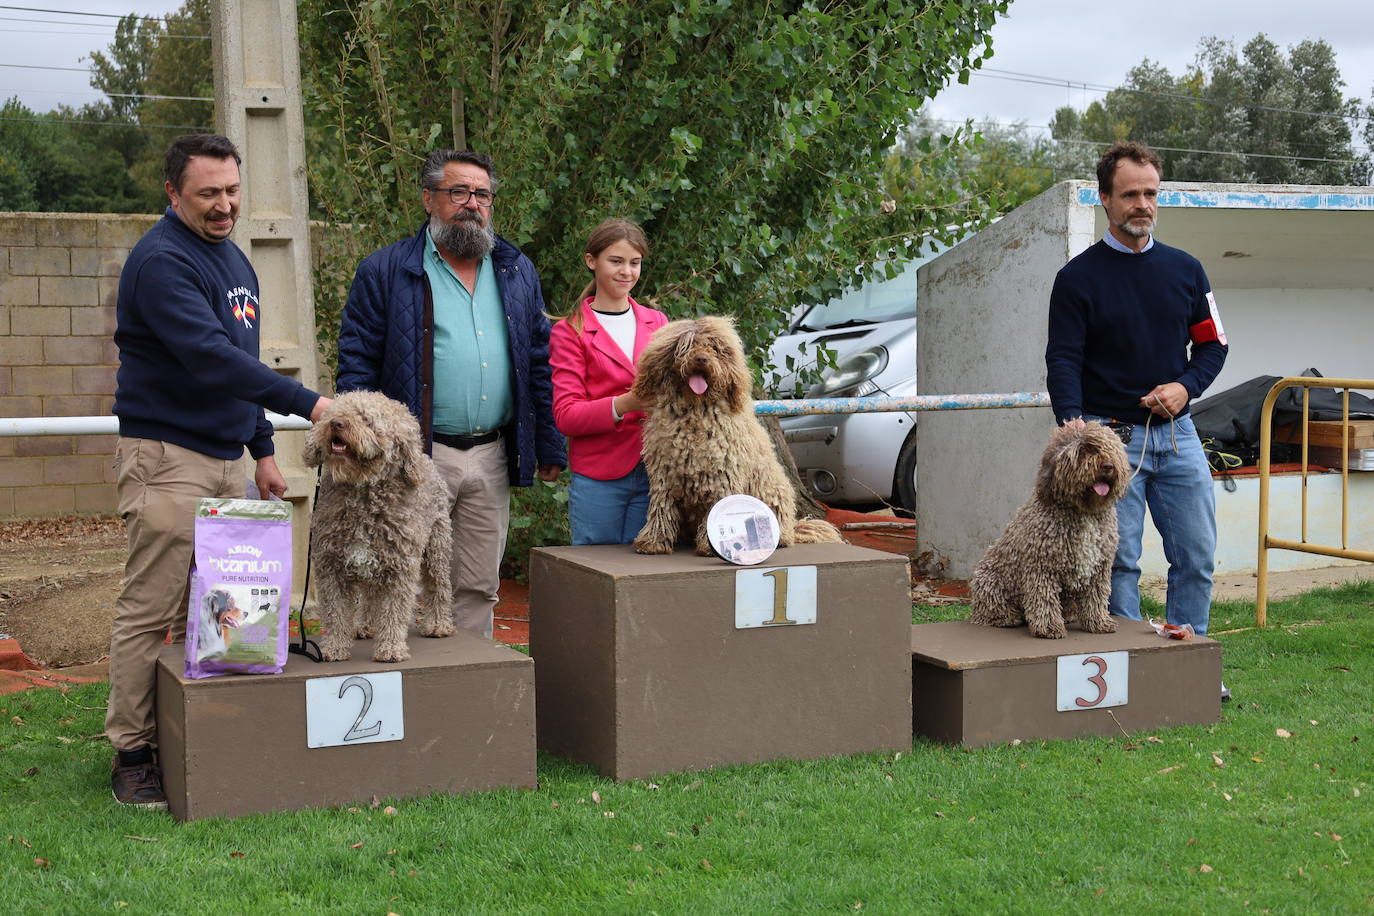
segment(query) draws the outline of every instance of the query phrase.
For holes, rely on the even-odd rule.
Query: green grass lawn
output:
[[[165,813],[119,809],[108,795],[109,748],[102,736],[104,685],[0,696],[0,912],[270,913],[615,912],[638,913],[877,912],[1374,913],[1374,585],[1365,583],[1272,604],[1269,629],[1222,635],[1225,680],[1235,693],[1218,723],[1106,738],[1021,743],[968,751],[919,741],[907,752],[733,767],[617,785],[567,761],[540,755],[541,790],[395,800],[362,806],[178,824]],[[1253,606],[1234,602],[1213,608],[1213,632],[1250,624]],[[959,618],[965,609],[918,609],[917,620]]]

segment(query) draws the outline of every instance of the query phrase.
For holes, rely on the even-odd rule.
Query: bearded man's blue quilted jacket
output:
[[[373,253],[359,265],[347,300],[338,343],[339,361],[336,388],[339,393],[355,390],[377,390],[405,404],[420,421],[428,452],[432,447],[433,311],[432,298],[423,267],[426,225],[416,235]],[[546,316],[539,278],[532,262],[511,244],[498,236],[491,257],[506,316],[514,375],[512,379],[515,420],[503,430],[512,485],[530,486],[537,465],[567,466],[565,443],[553,422],[551,372],[548,362],[550,325]]]

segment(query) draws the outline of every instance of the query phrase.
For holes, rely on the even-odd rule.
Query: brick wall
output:
[[[0,213],[0,417],[108,416],[113,404],[117,352],[112,339],[118,274],[130,249],[158,217],[152,216]],[[72,513],[112,512],[115,507],[112,458],[115,445],[114,435],[0,437],[0,516],[36,516]]]

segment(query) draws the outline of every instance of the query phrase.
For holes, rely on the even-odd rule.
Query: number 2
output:
[[[1088,682],[1098,687],[1098,696],[1090,702],[1080,697],[1075,699],[1075,703],[1080,707],[1085,708],[1093,707],[1102,702],[1107,695],[1108,688],[1103,676],[1107,671],[1108,666],[1105,660],[1097,656],[1091,656],[1083,660],[1082,664],[1096,663],[1098,669],[1096,674],[1088,678]]]
[[[363,695],[363,703],[356,719],[342,740],[346,742],[378,735],[383,727],[380,719],[370,727],[365,729],[360,728],[373,701],[373,684],[366,678],[358,675],[354,675],[346,679],[340,686],[338,693],[338,698],[342,699],[345,692],[349,689],[354,687],[359,688]]]

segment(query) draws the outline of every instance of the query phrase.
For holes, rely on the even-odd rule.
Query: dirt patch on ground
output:
[[[122,521],[114,517],[65,516],[56,518],[26,519],[0,523],[0,633],[16,638],[27,656],[48,667],[66,667],[94,663],[107,655],[116,597],[119,593],[127,544]]]

